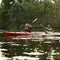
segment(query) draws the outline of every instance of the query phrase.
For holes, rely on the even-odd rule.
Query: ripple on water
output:
[[[50,60],[51,60],[55,58],[57,59],[56,56],[58,56],[60,54],[59,50],[60,51],[60,48],[58,47],[58,45],[56,45],[56,42],[55,45],[51,45],[51,44],[54,44],[52,43],[50,44],[50,41],[45,41],[44,43],[41,44],[39,42],[33,42],[30,45],[23,44],[20,42],[20,43],[15,43],[15,42],[0,42],[0,60],[24,60],[25,58],[26,60],[39,60],[40,59],[40,60],[43,60],[44,59],[48,60],[50,56],[51,58]],[[31,53],[30,52],[34,52],[34,50],[35,48],[39,48],[37,49],[37,52],[43,51],[44,52],[38,53],[38,56],[40,54],[40,56],[39,57],[36,57],[34,56],[33,58],[32,56],[26,56],[26,55],[23,55],[24,52],[27,52],[25,54],[28,54],[31,55]],[[58,53],[53,52],[56,50],[58,50]],[[44,55],[45,52],[48,52]],[[3,54],[7,54],[8,56],[5,55]],[[11,58],[9,58],[11,54]],[[36,52],[35,55],[37,55]],[[58,47],[57,49],[55,48]],[[53,48],[52,50],[51,48]],[[15,56],[14,54],[16,54]],[[22,52],[20,53],[20,52]],[[21,54],[21,53],[23,53]],[[57,55],[55,56],[55,55]],[[47,42],[47,43],[46,42]],[[3,47],[3,48],[2,47]],[[36,50],[35,50],[36,51]],[[29,52],[29,53],[28,52]],[[34,54],[34,53],[33,53]],[[46,54],[47,54],[47,55]],[[46,55],[46,56],[45,55]],[[47,56],[48,55],[48,56]],[[52,57],[53,56],[53,57]],[[60,56],[59,57],[60,57]]]

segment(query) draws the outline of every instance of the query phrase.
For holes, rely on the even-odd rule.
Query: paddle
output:
[[[35,18],[32,22],[33,23],[35,23],[38,19],[39,18]],[[39,25],[45,29],[46,27],[43,25],[41,24]]]
[[[32,22],[33,23],[35,23],[38,19],[39,18],[35,18]]]
[[[45,29],[47,27],[45,27],[41,24],[39,25]]]
[[[35,23],[38,19],[39,18],[35,18],[32,22],[33,23]],[[41,27],[45,28],[47,27],[44,27],[41,23],[40,25]]]
[[[35,18],[32,22],[33,23],[35,23],[38,19],[39,18]],[[39,25],[45,29],[47,27],[45,27],[41,24]]]

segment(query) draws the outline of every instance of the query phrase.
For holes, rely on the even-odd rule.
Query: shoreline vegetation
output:
[[[28,23],[32,24],[33,28],[32,31],[43,31],[43,28],[39,25],[41,24],[45,26],[49,25],[47,24],[51,24],[51,25],[54,30],[59,32],[60,30],[60,1],[59,0],[57,1],[54,0],[54,3],[50,3],[52,2],[48,0],[41,1],[37,1],[33,0],[35,1],[30,0],[32,1],[28,0],[30,1],[26,0],[27,1],[20,0],[14,1],[16,0],[12,0],[6,1],[8,0],[2,0],[1,6],[0,9],[0,29],[10,31],[22,31],[24,27],[24,24],[28,22]],[[36,18],[38,18],[38,19],[33,25],[31,22]]]

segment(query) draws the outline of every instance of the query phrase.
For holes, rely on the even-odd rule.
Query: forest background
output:
[[[33,31],[43,31],[43,28],[39,25],[41,24],[45,26],[48,24],[52,24],[51,25],[54,29],[56,31],[60,31],[60,0],[2,0],[2,2],[0,8],[0,30],[15,31],[22,31],[24,27],[24,24],[28,22],[29,23],[33,26],[32,32]],[[38,20],[33,24],[32,25],[32,21],[36,18],[38,18]]]

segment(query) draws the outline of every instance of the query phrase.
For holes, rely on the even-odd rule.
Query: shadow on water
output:
[[[15,59],[11,59],[16,56],[28,56],[29,58],[29,56],[33,58],[34,57],[40,58],[35,60],[60,60],[60,42],[58,41],[53,42],[55,43],[44,43],[43,41],[43,43],[39,41],[33,41],[29,40],[26,44],[26,40],[10,40],[8,41],[6,40],[7,39],[2,38],[1,36],[0,41],[0,47],[1,51],[3,54],[2,55],[6,56],[4,57],[12,58],[9,60],[13,60]],[[41,54],[39,55],[34,55],[24,54],[24,52],[28,53],[35,52],[39,52]],[[19,60],[20,59],[16,59],[15,60]],[[3,40],[2,41],[2,39],[5,39],[4,40]],[[5,50],[2,49],[7,49]],[[5,40],[6,41],[3,41]],[[35,54],[36,53],[34,53],[34,54]],[[7,60],[7,59],[6,58],[6,60]],[[27,60],[28,60],[28,59],[27,58]],[[32,58],[32,60],[33,60],[33,59]]]

